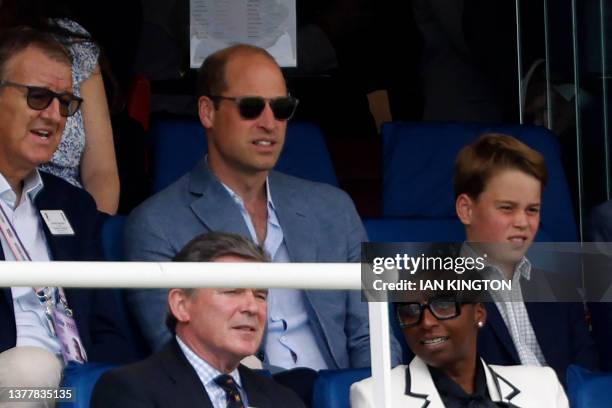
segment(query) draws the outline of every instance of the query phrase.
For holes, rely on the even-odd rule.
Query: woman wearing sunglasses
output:
[[[392,370],[391,381],[393,407],[461,408],[526,407],[568,407],[568,401],[554,371],[548,367],[518,366],[497,366],[489,365],[477,356],[477,337],[479,328],[486,323],[486,309],[482,303],[470,302],[460,293],[439,293],[417,294],[413,301],[396,303],[396,314],[408,345],[415,355],[410,364],[398,366]],[[372,408],[380,406],[373,392],[373,377],[354,384],[351,388],[351,407],[356,408]]]

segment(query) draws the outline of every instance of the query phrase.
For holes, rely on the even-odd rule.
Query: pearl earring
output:
[[[477,326],[478,328],[482,328],[484,326],[484,322],[480,321],[478,323],[477,321]]]

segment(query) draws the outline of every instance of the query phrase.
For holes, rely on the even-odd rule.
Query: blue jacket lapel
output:
[[[231,232],[251,237],[238,206],[220,182],[210,171],[204,160],[201,160],[195,168],[190,172],[189,189],[194,198],[190,205],[193,212],[209,230]],[[316,262],[316,247],[313,240],[314,236],[312,221],[308,216],[308,210],[296,194],[291,185],[286,184],[276,172],[271,172],[269,178],[271,194],[283,232],[284,240],[292,262]]]
[[[562,308],[556,307],[559,305],[552,303],[545,303],[527,302],[526,305],[529,317],[537,339],[547,364],[552,367],[558,372],[563,369],[563,359],[559,354],[560,348],[554,346],[559,343],[558,336],[564,332],[563,328],[556,324],[559,312]],[[569,336],[569,334],[564,335]]]
[[[505,349],[512,357],[514,364],[520,364],[520,360],[508,329],[495,303],[493,302],[486,302],[485,305],[487,312],[487,324],[486,324]]]
[[[299,193],[295,191],[293,186],[285,182],[285,178],[277,172],[270,172],[269,181],[272,198],[283,233],[284,241],[288,251],[291,262],[316,262],[318,258],[316,247],[316,238],[320,239],[321,234],[316,234],[314,230],[317,226],[310,214],[309,209],[299,197]],[[325,318],[317,313],[327,311],[326,307],[320,307],[322,303],[318,301],[318,291],[304,290],[305,298],[308,303],[308,314],[318,345],[329,368],[340,368],[339,363],[333,355],[330,334],[326,332],[326,327],[321,323]]]
[[[317,258],[315,238],[317,236],[313,230],[316,226],[309,214],[309,210],[300,198],[292,186],[285,183],[283,178],[276,172],[270,172],[269,176],[269,180],[272,199],[274,203],[280,224],[283,231],[284,241],[287,247],[291,262],[316,262]]]
[[[194,198],[190,205],[193,212],[210,231],[220,231],[236,233],[250,238],[250,234],[238,207],[227,191],[219,181],[210,171],[204,160],[201,160],[195,168],[190,172],[189,189]]]
[[[563,320],[563,324],[559,324],[560,319],[568,318],[564,313],[562,318],[559,314],[565,310],[563,303],[549,302],[525,302],[527,312],[539,345],[547,364],[558,372],[564,372],[567,364],[564,360],[563,354],[566,349],[561,344],[559,337],[560,333],[566,333],[563,326],[568,324]],[[522,279],[521,284],[526,299],[551,299],[551,287],[548,281],[546,271],[536,269],[532,269],[531,279],[528,283]],[[565,334],[565,336],[570,336],[570,334]]]

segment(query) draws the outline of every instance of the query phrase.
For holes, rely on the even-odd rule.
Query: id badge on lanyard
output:
[[[65,294],[62,288],[57,288],[44,287],[40,288],[34,288],[39,299],[45,310],[45,313],[51,333],[57,337],[61,344],[62,355],[66,363],[70,361],[81,363],[85,363],[87,360],[86,352],[79,335],[74,319],[72,310],[68,306]]]
[[[87,356],[79,335],[74,319],[72,310],[68,306],[63,289],[58,287],[56,291],[58,299],[57,298],[53,310],[53,320],[56,334],[62,345],[62,352],[65,362],[72,361],[83,363],[87,362]]]
[[[44,310],[50,332],[57,337],[61,344],[62,354],[65,362],[73,361],[81,363],[85,363],[87,359],[86,353],[78,333],[72,311],[68,306],[64,291],[60,288],[43,287],[33,289]],[[31,261],[31,258],[4,210],[0,204],[0,230],[13,254],[17,261]]]

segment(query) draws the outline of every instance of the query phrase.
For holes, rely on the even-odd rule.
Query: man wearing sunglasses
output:
[[[60,141],[67,117],[77,112],[83,100],[72,94],[71,58],[67,51],[52,36],[21,27],[0,32],[0,259],[9,261],[96,260],[101,259],[97,223],[98,215],[94,201],[89,194],[56,177],[38,171],[36,167],[50,160]],[[124,360],[127,346],[112,321],[117,305],[101,291],[65,289],[52,287],[14,287],[0,289],[0,387],[49,387],[58,385],[64,365],[71,362],[81,364],[89,360],[115,362]]]
[[[368,238],[351,199],[343,192],[328,185],[307,181],[272,171],[282,150],[288,121],[296,109],[297,99],[289,95],[279,66],[265,50],[247,45],[238,45],[211,54],[200,67],[198,87],[200,121],[207,131],[208,153],[192,171],[136,209],[129,218],[126,229],[126,247],[130,260],[164,261],[171,259],[180,248],[196,235],[209,231],[222,231],[242,234],[263,245],[275,262],[356,262],[360,260],[360,244]],[[286,369],[304,367],[317,370],[367,366],[370,362],[368,325],[366,304],[361,302],[359,293],[346,291],[282,290],[271,289],[270,293],[268,330],[264,346],[264,364]],[[163,323],[164,292],[138,291],[130,296],[129,301],[151,345],[157,350],[170,337]]]

